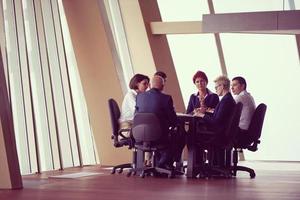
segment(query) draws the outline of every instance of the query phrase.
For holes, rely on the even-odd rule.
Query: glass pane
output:
[[[295,4],[295,8],[298,9],[300,9],[300,0],[289,0],[289,1],[293,2],[288,4],[292,5],[294,3]]]
[[[30,156],[28,152],[28,148],[27,131],[25,111],[24,109],[25,104],[24,100],[23,89],[22,74],[20,70],[21,65],[26,68],[24,61],[24,37],[21,45],[19,47],[18,39],[18,34],[16,31],[17,23],[15,20],[15,9],[14,5],[12,1],[3,1],[4,14],[5,32],[7,48],[8,68],[9,83],[11,87],[10,89],[14,126],[15,124],[15,134],[18,153],[23,156],[19,156],[19,160],[21,172],[25,174],[30,173]],[[20,47],[21,49],[19,52]]]
[[[210,90],[214,92],[214,85],[213,80],[221,74],[221,69],[220,64],[218,59],[218,55],[215,43],[214,35],[210,34],[200,35],[169,35],[167,36],[171,52],[179,82],[186,108],[191,94],[198,91],[193,83],[192,78],[196,71],[200,70],[205,72],[207,75],[209,80],[208,87]]]
[[[120,72],[119,77],[119,78],[122,83],[124,78],[125,84],[121,84],[123,91],[127,92],[129,83],[130,80],[134,73],[133,72],[132,64],[130,56],[129,48],[127,42],[127,40],[124,28],[118,0],[105,0],[104,2],[110,26],[113,36],[114,40],[114,44],[110,45],[115,45],[122,68],[122,72]],[[121,71],[116,65],[118,72]]]
[[[300,150],[299,144],[300,137],[299,133],[300,127],[298,116],[300,111],[300,107],[298,102],[300,86],[298,83],[298,76],[300,73],[299,59],[295,40],[295,36],[281,35],[228,34],[222,34],[223,47],[228,70],[229,77],[240,75],[245,77],[247,81],[247,89],[253,96],[257,105],[262,102],[268,106],[262,133],[261,143],[257,152],[253,153],[246,151],[246,159],[265,160],[282,160],[299,161],[300,157],[298,153]]]
[[[88,115],[77,69],[76,62],[65,18],[63,25],[65,29],[61,29],[61,22],[58,4],[57,0],[38,0],[34,1],[30,0],[21,0],[15,1],[1,0],[0,8],[4,29],[1,30],[1,48],[7,55],[4,60],[7,80],[9,80],[11,94],[10,95],[12,106],[15,134],[21,172],[23,174],[33,173],[39,171],[45,171],[61,168],[60,161],[62,161],[62,167],[70,167],[79,165],[79,153],[77,137],[75,129],[75,120],[76,120],[79,132],[80,147],[83,159],[83,164],[93,164],[97,163],[97,154],[89,123]],[[59,144],[61,148],[61,153],[59,150]],[[68,57],[68,66],[66,59]],[[65,44],[67,51],[65,52]]]
[[[67,23],[66,18],[61,0],[58,1],[61,20],[63,35],[64,42],[68,67],[70,82],[72,90],[73,100],[77,126],[78,128],[79,141],[81,152],[83,165],[87,165],[94,164],[98,163],[96,156],[97,155],[96,148],[94,144],[93,137],[90,126],[87,108],[79,74],[77,67],[77,64],[69,31]]]
[[[225,0],[213,0],[215,11],[217,13],[222,13],[241,12],[245,12],[266,11],[277,11],[284,10],[285,8],[284,1],[286,0],[243,0],[242,4],[239,0],[223,1]]]
[[[206,0],[176,0],[157,0],[159,7],[162,19],[162,21],[197,21],[202,20],[202,15],[204,14],[208,14],[209,12],[208,5]]]
[[[74,165],[72,154],[72,149],[70,139],[69,125],[67,119],[66,113],[65,96],[63,90],[62,79],[60,69],[60,64],[58,58],[59,58],[57,50],[56,39],[53,21],[52,8],[49,0],[41,0],[42,11],[44,22],[45,33],[47,52],[48,54],[49,70],[52,87],[54,101],[56,121],[59,135],[59,142],[62,149],[61,154],[63,163],[63,167],[70,167]]]
[[[61,23],[59,14],[58,5],[57,1],[49,1],[51,2],[52,10],[54,25],[57,47],[57,52],[58,54],[61,78],[65,104],[65,110],[68,124],[69,136],[69,141],[70,139],[73,160],[73,164],[74,166],[78,166],[79,165],[78,146],[76,136],[76,132],[74,124],[74,115],[72,105],[72,101],[70,91],[71,93],[69,82],[70,81],[67,69],[67,66],[65,54],[65,47],[63,43],[62,31],[61,27]]]
[[[41,24],[42,22],[40,16],[36,22],[36,16],[42,14],[37,0],[35,6],[31,0],[23,0],[24,19],[26,34],[29,68],[31,80],[31,86],[34,109],[34,113],[36,129],[36,140],[37,140],[40,159],[40,165],[42,171],[46,170],[59,169],[59,159],[54,159],[55,155],[58,155],[56,137],[55,121],[50,113],[52,112],[53,108],[51,89],[48,73],[43,72],[47,69],[47,64],[45,46],[42,37],[44,32],[36,33],[42,29]]]

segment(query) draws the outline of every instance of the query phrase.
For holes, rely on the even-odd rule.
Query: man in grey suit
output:
[[[163,93],[162,92],[164,85],[164,81],[162,77],[158,76],[154,76],[151,81],[150,85],[151,89],[143,93],[137,94],[136,105],[136,113],[155,113],[159,119],[161,127],[163,131],[163,134],[159,142],[167,145],[171,148],[171,142],[169,138],[169,127],[177,126],[177,117],[173,105],[173,101],[171,96]],[[162,151],[161,150],[158,162],[158,166],[163,167],[167,165],[172,165],[172,153],[170,148],[167,149]]]

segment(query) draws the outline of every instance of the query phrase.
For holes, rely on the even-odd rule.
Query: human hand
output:
[[[194,113],[193,116],[200,117],[202,118],[202,116],[203,118],[205,114],[204,113],[196,112],[198,113]]]
[[[201,106],[198,111],[198,112],[203,113],[205,113],[207,109],[207,107],[203,106]]]
[[[214,108],[207,108],[206,112],[213,113],[214,112]]]

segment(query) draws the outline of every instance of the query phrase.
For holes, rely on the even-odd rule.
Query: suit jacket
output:
[[[208,128],[214,131],[218,134],[220,134],[224,131],[229,119],[229,117],[232,113],[234,111],[235,101],[232,96],[231,93],[227,93],[221,100],[217,105],[214,111],[213,115],[204,114],[206,115],[203,117],[208,126]]]
[[[163,132],[166,133],[164,136],[167,136],[168,130],[170,126],[174,126],[177,125],[177,118],[176,114],[174,110],[172,97],[169,95],[163,93],[157,89],[153,88],[145,92],[137,94],[136,105],[136,113],[155,113],[159,119]]]
[[[219,102],[219,98],[217,94],[213,93],[207,89],[208,94],[205,98],[204,100],[204,104],[208,107],[213,108],[217,107],[216,106]],[[200,102],[198,97],[199,93],[195,93],[197,94],[192,94],[190,97],[186,113],[190,114],[191,113],[193,112],[195,108],[199,108],[200,106]]]

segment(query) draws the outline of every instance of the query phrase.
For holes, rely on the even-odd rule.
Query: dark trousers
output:
[[[166,144],[166,148],[163,149],[158,151],[156,155],[156,162],[158,166],[163,166],[165,165],[172,166],[174,162],[181,162],[181,158],[184,147],[186,144],[186,142],[185,133],[178,129],[176,130],[171,130],[169,134],[168,140]]]

